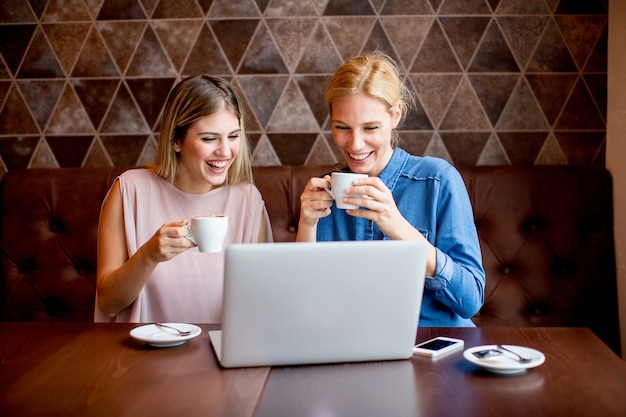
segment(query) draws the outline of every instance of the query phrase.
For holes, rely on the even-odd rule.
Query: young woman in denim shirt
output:
[[[355,210],[337,210],[331,195],[323,189],[330,187],[330,176],[309,179],[301,196],[301,209],[297,241],[376,240],[392,239],[425,240],[429,243],[425,288],[420,321],[421,326],[474,326],[471,319],[483,305],[485,278],[478,239],[468,194],[461,176],[451,164],[439,158],[413,156],[398,147],[399,138],[396,129],[401,124],[414,101],[395,62],[384,53],[374,52],[350,59],[338,68],[327,87],[325,99],[329,106],[333,140],[349,165],[343,171],[368,174],[368,178],[358,180],[345,192],[362,197],[346,197],[344,201],[361,207]]]

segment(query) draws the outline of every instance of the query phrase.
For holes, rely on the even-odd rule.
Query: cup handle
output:
[[[188,225],[186,225],[182,227],[184,227],[188,230],[188,234],[185,237],[193,243],[197,245],[197,243],[194,238],[192,234],[191,227]]]
[[[336,198],[333,193],[331,189],[329,188],[324,188],[325,191],[328,192],[333,199],[336,200]]]

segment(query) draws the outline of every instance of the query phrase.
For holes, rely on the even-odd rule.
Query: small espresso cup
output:
[[[228,217],[221,215],[198,215],[191,218],[191,226],[185,226],[189,231],[187,238],[198,246],[199,251],[205,253],[216,253],[221,252],[228,228]]]
[[[331,188],[324,189],[332,196],[335,201],[337,208],[342,209],[358,209],[359,206],[344,203],[342,198],[346,197],[345,190],[353,185],[353,182],[358,179],[367,178],[367,174],[348,173],[340,172],[332,172],[331,177]],[[356,198],[360,198],[360,195],[351,195],[348,197]]]

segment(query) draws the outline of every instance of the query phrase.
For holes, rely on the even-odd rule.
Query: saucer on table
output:
[[[181,330],[182,331],[191,331],[192,333],[185,335],[180,335],[176,330],[154,324],[149,324],[140,326],[133,329],[130,332],[131,337],[155,347],[172,347],[182,345],[188,340],[195,338],[201,333],[201,329],[199,327],[192,324],[180,323],[164,323],[164,324]]]
[[[519,354],[521,356],[532,360],[522,364],[515,355],[509,352],[498,349],[498,345],[483,345],[466,349],[463,353],[464,358],[470,362],[490,372],[504,374],[517,374],[538,366],[544,363],[545,357],[543,353],[537,350],[527,347],[511,345],[502,345],[506,348]],[[474,354],[482,351],[499,351],[502,353],[491,356],[480,358]]]

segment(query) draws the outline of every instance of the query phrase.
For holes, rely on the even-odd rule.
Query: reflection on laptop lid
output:
[[[222,330],[208,332],[217,357],[223,367],[269,366],[404,359],[412,357],[424,286],[427,246],[425,242],[411,241],[345,241],[312,243],[236,244],[226,248],[223,317]]]

